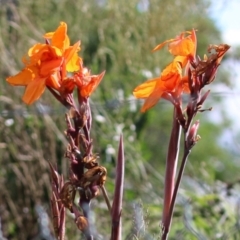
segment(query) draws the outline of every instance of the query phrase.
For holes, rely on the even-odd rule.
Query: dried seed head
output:
[[[88,108],[86,104],[81,104],[79,112],[79,118],[78,120],[80,124],[79,123],[81,129],[82,128],[83,128],[87,122],[87,121],[89,117]]]
[[[204,56],[204,59],[199,61],[196,68],[196,72],[198,76],[203,75],[202,84],[201,88],[208,84],[210,84],[215,78],[217,70],[223,57],[230,47],[229,45],[225,44],[221,44],[219,45],[210,45],[208,49],[208,52],[211,54],[208,56]]]
[[[85,189],[85,194],[87,198],[87,199],[91,199],[99,195],[100,191],[99,190],[99,186],[97,185],[92,184],[92,185],[89,186],[89,187]]]
[[[59,196],[62,203],[62,204],[72,212],[73,211],[72,209],[76,193],[76,187],[70,182],[66,182],[61,190],[60,195],[61,196]]]
[[[98,166],[98,165],[97,161],[99,157],[97,155],[93,155],[91,156],[86,156],[83,158],[84,166],[85,168],[90,169],[94,168],[94,167]]]
[[[74,118],[78,117],[79,115],[76,110],[75,108],[71,107],[69,110],[68,114],[69,118],[73,119]]]
[[[85,172],[81,180],[81,185],[84,189],[85,188],[94,183],[96,185],[102,186],[105,183],[106,179],[107,172],[106,168],[105,168],[101,166],[97,166],[93,168],[88,170],[89,171]]]

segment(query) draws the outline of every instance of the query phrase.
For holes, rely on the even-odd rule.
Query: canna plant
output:
[[[44,34],[45,43],[37,43],[29,49],[27,56],[23,58],[24,69],[14,76],[7,77],[7,82],[14,86],[25,86],[25,91],[22,100],[29,105],[38,100],[47,88],[55,99],[69,111],[65,115],[66,129],[65,133],[68,143],[66,147],[65,156],[69,163],[69,175],[67,180],[57,172],[57,167],[49,163],[52,182],[51,190],[52,194],[51,199],[52,220],[56,237],[60,240],[65,239],[65,217],[66,211],[70,211],[74,216],[75,224],[88,240],[96,239],[94,227],[90,217],[91,207],[91,200],[96,197],[102,192],[108,208],[112,226],[110,235],[112,240],[120,240],[122,236],[121,216],[122,208],[124,173],[124,165],[125,167],[123,138],[121,135],[120,140],[117,160],[114,196],[111,204],[104,186],[107,175],[107,169],[99,163],[98,156],[94,151],[91,135],[92,116],[89,98],[104,77],[105,71],[97,75],[92,75],[89,69],[84,66],[83,59],[77,55],[80,50],[80,40],[71,46],[67,33],[67,24],[62,21],[56,31]],[[227,44],[211,45],[208,50],[209,54],[202,59],[196,55],[197,43],[196,33],[194,29],[182,33],[174,39],[167,40],[155,47],[152,51],[157,51],[167,45],[169,51],[174,57],[172,62],[164,69],[159,77],[148,80],[134,89],[133,93],[136,98],[146,99],[140,111],[145,112],[151,108],[162,98],[172,103],[173,107],[173,118],[166,164],[165,185],[163,209],[161,224],[162,228],[161,239],[167,239],[170,230],[175,201],[188,156],[192,148],[200,138],[197,133],[200,124],[198,120],[194,122],[194,118],[198,112],[206,111],[202,107],[210,92],[202,89],[214,80],[217,70],[224,55],[229,48]],[[178,164],[181,132],[183,132],[183,155],[178,169]],[[188,104],[183,106],[183,94],[189,96]],[[75,198],[78,193],[79,198]]]
[[[194,29],[191,31],[184,32],[175,38],[166,41],[156,46],[153,51],[159,50],[168,44],[168,50],[174,57],[173,61],[164,69],[159,77],[148,80],[134,89],[133,93],[135,97],[146,99],[140,111],[145,112],[151,108],[162,98],[172,103],[173,107],[173,113],[172,128],[170,136],[168,151],[166,162],[164,189],[164,198],[162,218],[161,222],[162,234],[162,240],[167,239],[170,229],[175,202],[177,194],[187,160],[192,148],[196,144],[200,137],[197,133],[200,123],[197,119],[194,123],[194,118],[198,112],[203,112],[211,109],[203,109],[202,106],[211,91],[204,91],[204,87],[212,82],[215,78],[217,70],[224,55],[230,47],[226,44],[214,45],[210,45],[208,49],[208,57],[206,54],[203,59],[196,55],[197,43],[196,31]],[[179,155],[181,132],[183,132],[183,155],[177,174],[177,167],[179,160]],[[183,107],[183,95],[188,94],[188,103]]]
[[[98,75],[92,75],[90,71],[84,66],[82,58],[77,55],[80,50],[80,41],[71,46],[69,38],[67,34],[67,24],[62,21],[55,32],[51,32],[44,35],[45,43],[38,43],[29,49],[28,56],[23,59],[25,67],[22,71],[14,76],[7,78],[7,82],[14,86],[25,86],[25,92],[22,99],[26,104],[31,104],[38,100],[46,88],[50,91],[55,98],[64,106],[68,109],[68,113],[65,114],[66,128],[65,134],[69,144],[66,148],[65,156],[69,161],[70,165],[69,174],[69,179],[65,180],[49,162],[52,181],[52,190],[51,205],[53,226],[57,239],[62,240],[65,238],[65,215],[67,210],[74,214],[76,226],[85,235],[86,239],[94,239],[94,229],[90,220],[90,206],[91,200],[99,195],[101,189],[109,211],[109,216],[112,220],[112,239],[120,239],[122,198],[123,192],[124,166],[124,161],[123,140],[121,136],[120,141],[117,168],[116,186],[113,203],[110,203],[104,184],[106,180],[107,172],[106,168],[100,165],[98,161],[98,155],[93,152],[93,142],[90,136],[92,120],[89,98],[104,76],[105,71]],[[76,194],[79,194],[79,201],[76,205]],[[74,91],[76,92],[77,100],[74,97]]]

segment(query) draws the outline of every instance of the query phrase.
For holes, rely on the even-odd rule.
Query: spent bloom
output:
[[[159,50],[168,44],[168,49],[171,54],[175,56],[172,62],[164,69],[159,77],[152,79],[148,80],[134,89],[133,93],[136,98],[142,98],[146,99],[144,104],[141,109],[142,112],[144,112],[155,105],[165,93],[170,93],[177,96],[184,92],[189,92],[189,89],[187,85],[187,80],[184,74],[183,69],[188,67],[189,62],[195,57],[197,40],[196,37],[195,30],[184,32],[175,38],[167,40],[160,44],[155,47],[153,51]]]

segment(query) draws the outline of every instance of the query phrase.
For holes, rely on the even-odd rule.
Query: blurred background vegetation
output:
[[[152,54],[151,50],[159,43],[175,36],[181,32],[194,28],[198,30],[198,53],[201,57],[206,51],[208,44],[221,42],[220,32],[208,13],[210,2],[206,0],[84,0],[44,0],[40,1],[28,0],[0,0],[0,159],[0,239],[43,239],[48,240],[53,239],[49,202],[50,188],[49,161],[67,178],[67,160],[63,157],[66,145],[66,141],[63,133],[65,128],[64,114],[66,110],[57,103],[48,92],[33,106],[25,106],[20,99],[24,89],[11,87],[5,81],[6,77],[17,73],[22,67],[21,58],[34,43],[43,41],[42,36],[45,32],[56,30],[60,21],[65,21],[69,27],[68,33],[72,44],[80,39],[82,48],[80,53],[86,66],[90,68],[95,75],[106,69],[106,74],[100,86],[91,99],[93,118],[92,136],[94,143],[94,151],[100,155],[100,163],[108,169],[107,189],[111,198],[114,188],[114,171],[119,134],[123,131],[125,148],[126,172],[123,217],[123,239],[158,239],[160,230],[159,225],[161,217],[165,160],[171,125],[172,107],[168,102],[162,101],[154,108],[142,115],[139,111],[142,101],[136,101],[132,95],[132,89],[147,79],[157,76],[165,65],[171,60],[166,50]],[[176,206],[170,239],[240,239],[239,210],[239,149],[232,139],[224,139],[226,129],[231,129],[232,123],[226,114],[226,109],[221,107],[222,96],[214,93],[220,84],[231,85],[229,71],[223,63],[216,82],[208,88],[213,92],[206,104],[206,108],[213,106],[216,110],[199,114],[198,118],[201,122],[199,133],[202,138],[192,151],[185,172]],[[100,196],[92,202],[93,215],[99,239],[109,239],[110,224],[104,199]],[[83,239],[76,227],[72,216],[68,213],[66,239]],[[224,61],[228,61],[232,57],[228,54]]]

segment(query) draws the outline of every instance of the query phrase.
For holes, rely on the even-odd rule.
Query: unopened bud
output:
[[[197,141],[201,139],[199,135],[197,135],[197,133],[199,126],[200,122],[198,119],[192,126],[188,134],[187,139],[187,146],[190,148],[192,148],[195,144]]]

